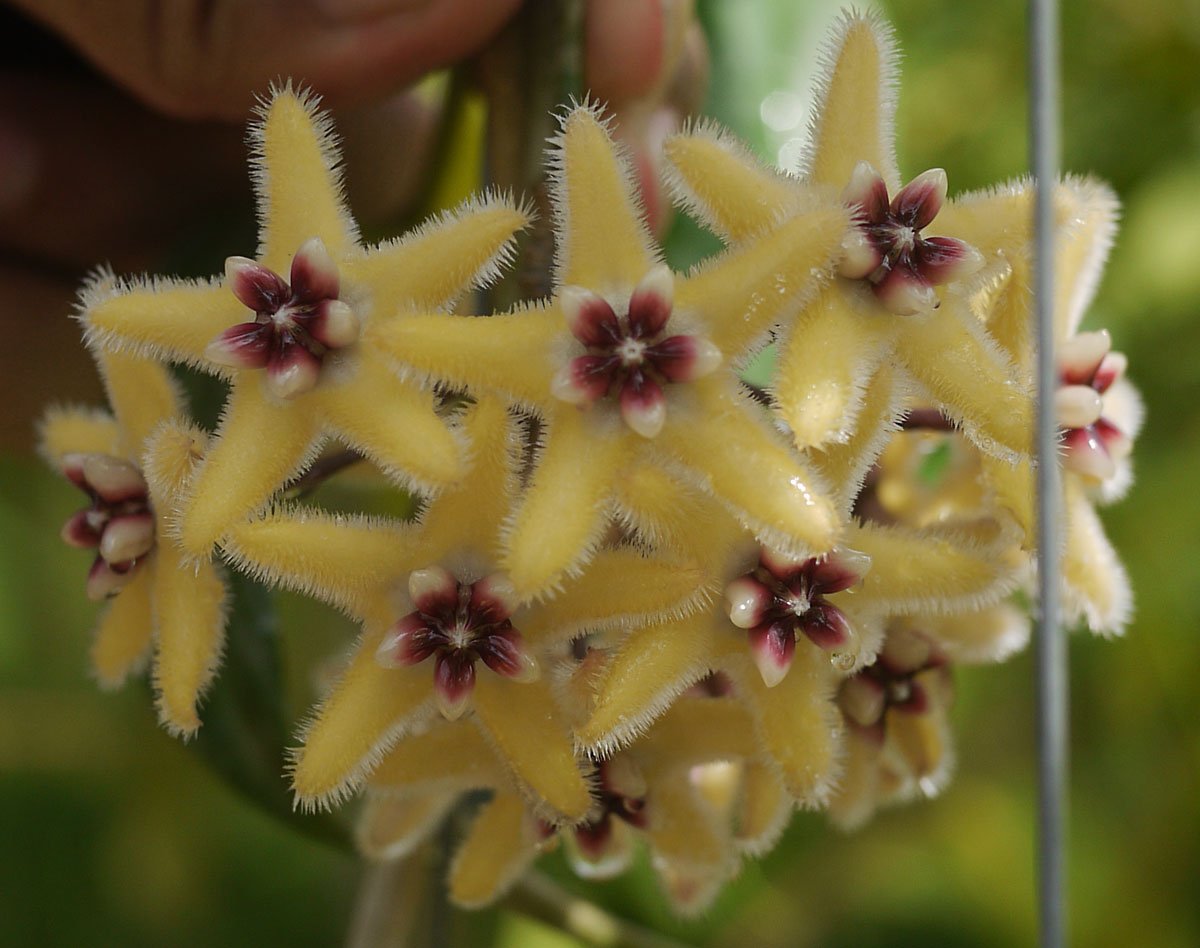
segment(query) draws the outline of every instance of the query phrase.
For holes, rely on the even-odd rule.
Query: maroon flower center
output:
[[[880,175],[866,162],[859,162],[842,198],[855,209],[854,226],[844,242],[840,273],[850,279],[865,279],[884,306],[901,316],[922,313],[938,305],[933,286],[966,276],[983,266],[983,258],[976,249],[956,238],[923,236],[922,231],[933,221],[945,200],[947,185],[945,171],[933,168],[914,179],[889,201],[887,186]]]
[[[594,795],[595,804],[589,818],[584,822],[561,830],[571,833],[581,862],[576,862],[577,871],[601,879],[623,870],[628,853],[620,850],[618,821],[637,829],[644,829],[647,824],[646,801],[647,787],[639,769],[626,757],[619,756],[598,764],[597,775],[598,792]],[[557,831],[549,824],[539,820],[539,828],[543,838],[549,838]]]
[[[1131,440],[1104,412],[1104,396],[1115,382],[1123,376],[1126,366],[1124,354],[1111,351],[1111,336],[1105,331],[1078,334],[1059,347],[1060,383],[1055,396],[1055,410],[1062,434],[1066,467],[1102,481],[1116,474],[1116,462],[1129,454],[1132,448]]]
[[[664,426],[666,407],[664,386],[693,380],[713,371],[721,361],[720,352],[706,338],[684,334],[666,335],[666,328],[673,309],[673,276],[666,267],[657,267],[633,291],[625,315],[618,315],[605,298],[578,287],[564,287],[558,296],[572,334],[587,350],[585,354],[573,358],[555,375],[552,394],[565,401],[587,407],[604,398],[617,399],[624,422],[644,437],[654,438]]]
[[[269,388],[278,396],[286,399],[310,390],[317,382],[324,357],[332,350],[344,348],[358,340],[360,326],[355,312],[338,298],[340,283],[337,268],[319,238],[312,238],[299,249],[291,262],[290,283],[269,269],[245,257],[230,257],[226,263],[226,280],[236,298],[255,313],[254,321],[237,324],[222,332],[209,346],[205,353],[213,362],[238,368],[266,369]]]
[[[869,560],[865,555],[842,549],[823,557],[798,561],[785,558],[764,549],[757,568],[731,582],[726,589],[730,620],[740,628],[746,629],[755,661],[768,687],[778,684],[786,674],[793,659],[798,635],[803,634],[821,649],[836,651],[850,640],[853,631],[843,612],[825,597],[850,588],[861,581],[869,566]]]
[[[843,682],[838,697],[839,705],[847,719],[858,727],[874,733],[879,738],[883,737],[887,713],[892,709],[909,714],[923,714],[929,711],[931,704],[928,690],[920,679],[923,673],[934,668],[948,668],[946,659],[933,648],[927,640],[913,632],[901,631],[890,634],[881,654],[873,664],[863,669]]]
[[[539,675],[536,659],[527,651],[510,618],[517,605],[511,584],[501,574],[494,574],[473,583],[463,583],[442,567],[435,566],[413,572],[409,579],[409,592],[416,609],[399,620],[381,643],[377,658],[388,667],[412,666],[434,656],[434,690],[439,709],[447,719],[457,719],[467,708],[475,683],[475,663],[480,660],[494,672],[517,681],[531,681]]]
[[[155,520],[150,504],[146,482],[137,467],[125,460],[102,454],[76,454],[63,457],[63,470],[68,479],[89,496],[89,506],[73,515],[64,525],[61,534],[66,543],[76,547],[97,549],[97,555],[88,574],[87,593],[92,600],[101,600],[116,595],[132,578],[136,569],[153,548],[155,541]]]

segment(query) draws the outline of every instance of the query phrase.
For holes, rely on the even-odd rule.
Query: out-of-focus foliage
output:
[[[1200,868],[1200,727],[1195,711],[1200,648],[1200,565],[1191,532],[1200,512],[1193,486],[1200,460],[1200,210],[1200,5],[1194,0],[1099,0],[1064,10],[1064,166],[1110,180],[1125,205],[1124,222],[1088,328],[1109,327],[1148,403],[1149,422],[1138,443],[1138,486],[1128,499],[1104,513],[1112,538],[1130,569],[1138,613],[1125,639],[1072,639],[1072,924],[1077,945],[1186,947],[1200,943],[1193,887]],[[75,489],[50,477],[31,458],[0,462],[0,935],[6,945],[319,945],[340,943],[357,871],[351,859],[251,809],[206,770],[202,760],[158,729],[142,693],[99,694],[84,673],[91,608],[81,593],[86,563],[60,545],[53,529],[74,508]],[[886,812],[855,835],[844,836],[815,815],[797,818],[780,847],[729,887],[707,918],[681,926],[669,918],[646,865],[622,880],[588,889],[603,905],[696,944],[790,946],[1014,946],[1032,943],[1034,787],[1030,663],[1027,655],[999,667],[962,670],[954,718],[959,754],[956,778],[939,801]],[[903,168],[946,167],[953,192],[1021,174],[1026,159],[1024,12],[1018,4],[910,0],[886,5],[906,58],[898,130]],[[803,135],[813,51],[838,4],[711,0],[701,5],[715,54],[710,110],[768,157],[795,155],[789,140]],[[331,611],[281,598],[285,674],[352,641],[353,629]],[[572,943],[508,914],[471,943],[534,946]],[[681,260],[711,248],[692,227],[679,226],[672,252]],[[294,719],[311,699],[314,683],[289,675],[289,713]]]

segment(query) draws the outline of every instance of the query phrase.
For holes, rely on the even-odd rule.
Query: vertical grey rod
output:
[[[1065,811],[1068,769],[1067,748],[1068,714],[1067,647],[1060,620],[1059,575],[1061,496],[1057,458],[1058,428],[1054,410],[1054,395],[1057,385],[1054,345],[1054,227],[1053,194],[1058,175],[1059,147],[1059,45],[1057,0],[1031,0],[1029,20],[1030,129],[1033,173],[1036,185],[1034,232],[1034,310],[1037,327],[1037,421],[1034,454],[1036,461],[1038,576],[1038,622],[1035,642],[1039,792],[1038,797],[1037,882],[1041,948],[1063,948],[1066,942],[1065,845]]]

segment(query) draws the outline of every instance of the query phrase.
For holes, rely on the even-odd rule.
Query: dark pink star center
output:
[[[633,291],[625,315],[618,315],[609,302],[601,296],[575,288],[565,289],[560,297],[572,336],[586,348],[586,354],[572,358],[554,379],[554,395],[566,401],[587,407],[607,397],[618,400],[622,417],[631,428],[646,437],[655,437],[665,421],[665,386],[693,380],[712,371],[720,361],[720,352],[705,338],[688,334],[667,334],[666,328],[672,314],[671,275],[665,268],[658,268]]]
[[[89,496],[90,505],[72,516],[63,527],[61,535],[66,542],[75,547],[97,549],[97,555],[88,574],[87,590],[89,597],[98,600],[114,595],[132,579],[134,571],[153,548],[155,541],[155,519],[150,504],[147,485],[138,468],[129,462],[108,454],[68,455],[63,460],[64,475]]]
[[[764,550],[756,568],[731,582],[726,589],[730,620],[739,627],[746,629],[755,660],[768,686],[778,683],[786,673],[794,656],[797,636],[803,634],[820,648],[833,651],[843,647],[852,635],[851,627],[842,611],[825,597],[854,586],[862,579],[868,562],[859,554],[839,552],[798,562],[788,560]]]
[[[408,584],[415,609],[397,621],[379,649],[380,660],[389,665],[412,666],[433,656],[435,693],[444,716],[456,718],[464,711],[475,684],[476,662],[482,660],[493,672],[511,679],[526,681],[538,676],[537,661],[526,651],[522,638],[510,619],[515,606],[509,584],[497,573],[472,583],[463,583],[442,567],[433,567],[413,573]]]
[[[332,350],[343,348],[358,340],[359,328],[357,317],[347,304],[339,299],[340,281],[336,266],[320,241],[316,239],[304,243],[292,260],[289,283],[273,271],[247,258],[231,257],[226,264],[227,283],[238,300],[256,314],[254,320],[232,326],[216,338],[207,349],[208,357],[219,364],[248,369],[266,369],[270,388],[281,397],[291,397],[309,390],[316,384],[324,357]]]

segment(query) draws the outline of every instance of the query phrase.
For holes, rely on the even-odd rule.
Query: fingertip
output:
[[[614,106],[649,95],[660,82],[664,66],[666,42],[666,0],[589,0],[585,13],[585,76],[591,92],[598,98]]]

